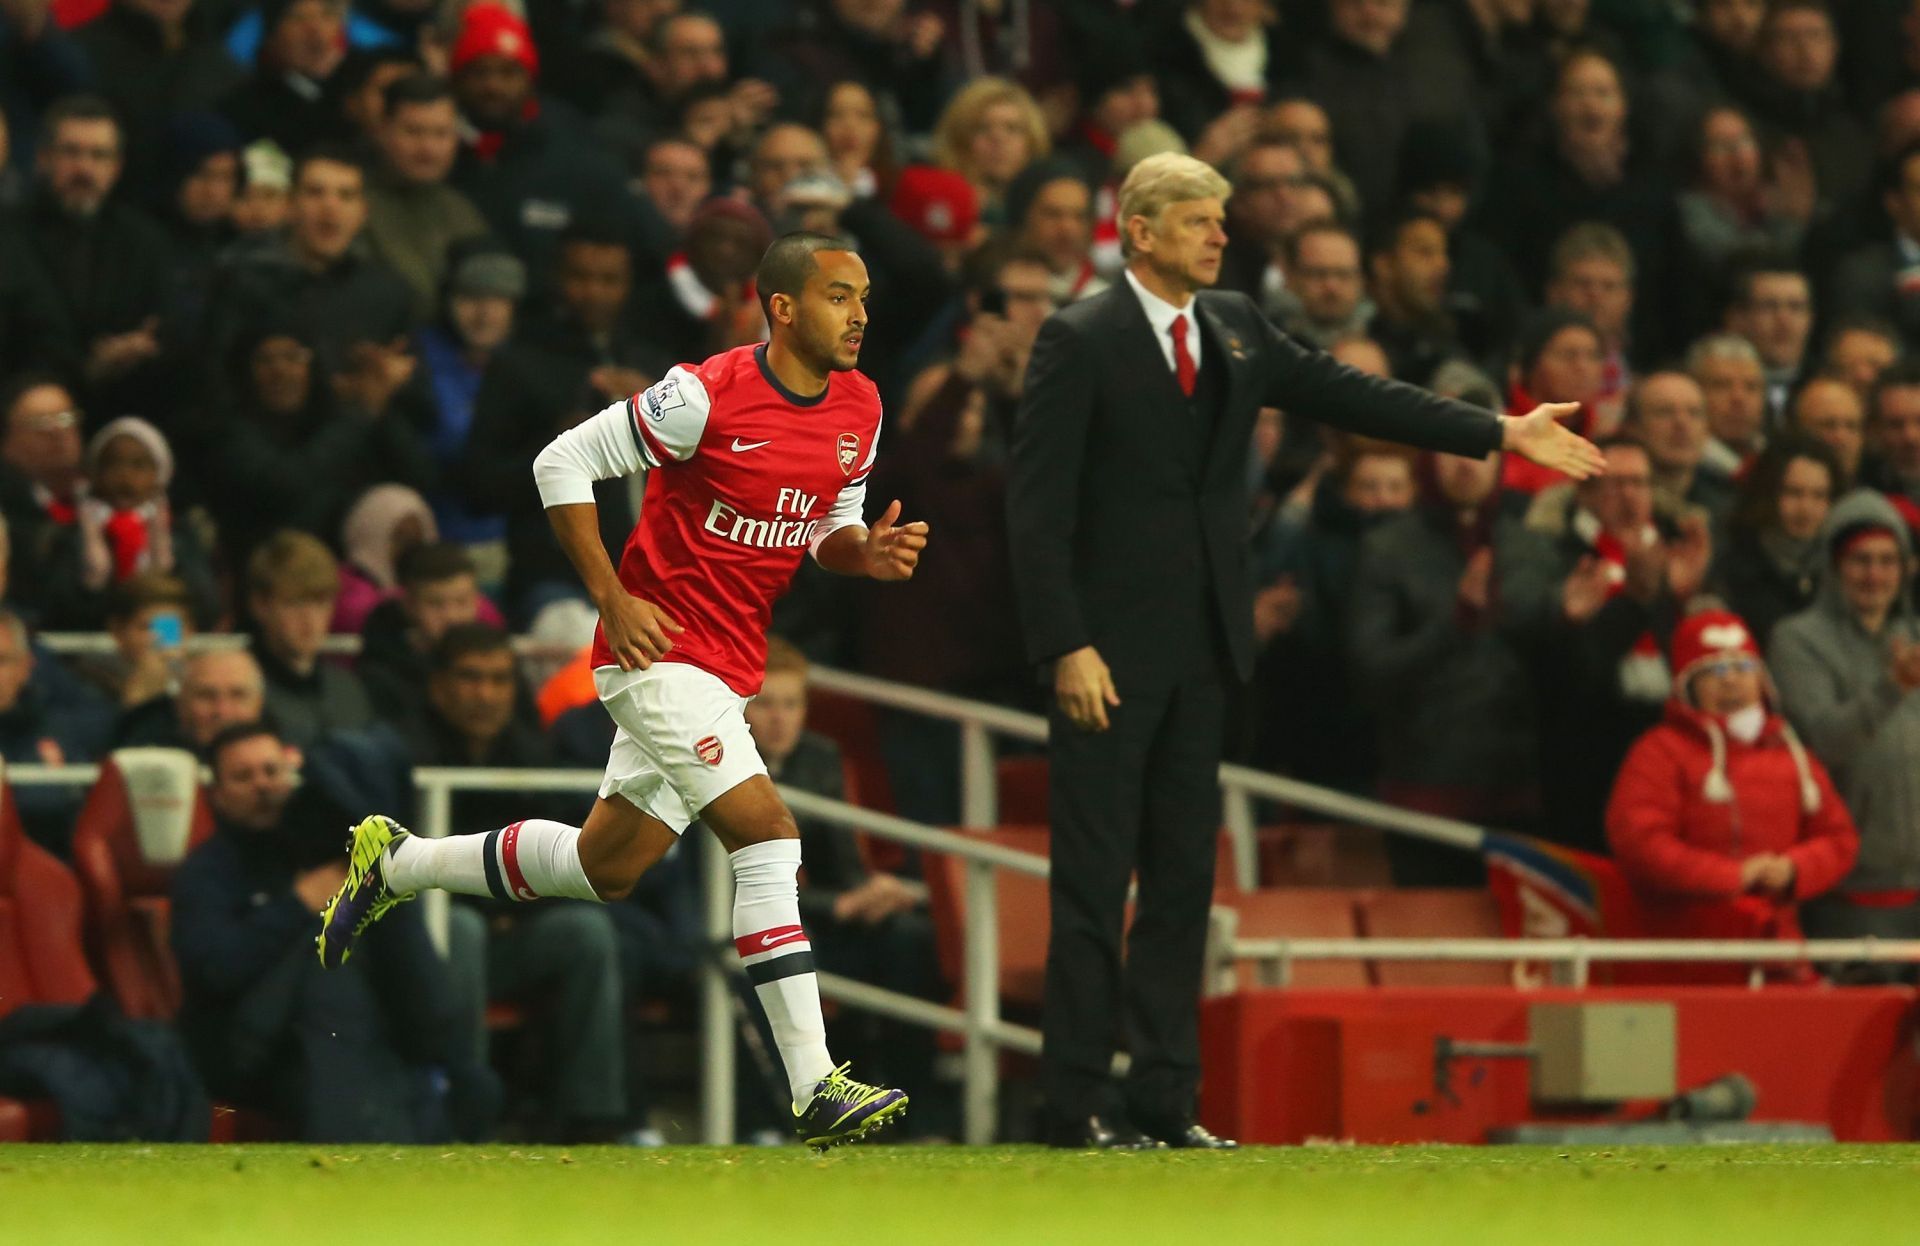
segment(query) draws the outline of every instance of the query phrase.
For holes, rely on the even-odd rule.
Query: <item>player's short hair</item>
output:
[[[1231,195],[1231,187],[1226,178],[1205,162],[1181,153],[1163,152],[1146,158],[1134,166],[1120,188],[1118,200],[1118,220],[1123,254],[1131,255],[1129,223],[1134,217],[1142,217],[1156,224],[1163,212],[1174,203],[1215,197],[1223,202]]]
[[[389,117],[401,107],[430,105],[453,100],[454,96],[450,81],[445,77],[422,71],[399,78],[388,84],[383,91],[384,106]]]
[[[817,254],[822,251],[857,251],[855,244],[845,237],[799,230],[776,238],[763,256],[755,273],[755,283],[764,314],[771,325],[772,321],[770,302],[773,295],[780,294],[797,297],[805,284],[817,270]]]
[[[248,560],[246,579],[249,593],[273,598],[306,600],[337,597],[340,587],[339,563],[323,542],[308,533],[292,530],[283,530],[273,534],[252,553]]]
[[[220,760],[227,750],[240,744],[259,738],[271,738],[277,743],[283,743],[283,737],[273,725],[263,719],[256,719],[251,721],[232,723],[218,730],[203,750],[204,760],[217,777]]]
[[[442,583],[463,576],[475,576],[477,572],[465,547],[449,542],[423,542],[412,546],[399,555],[395,567],[396,580],[403,590],[414,590],[430,584]]]
[[[804,653],[793,643],[778,635],[768,635],[767,640],[767,650],[765,673],[770,676],[777,673],[794,673],[806,678],[811,665]]]
[[[193,604],[191,593],[183,581],[171,575],[150,571],[134,575],[111,586],[106,593],[105,618],[110,625],[126,623],[148,608],[173,607],[187,613]]]
[[[451,626],[435,644],[430,655],[430,674],[439,675],[452,670],[462,659],[472,656],[504,653],[511,657],[513,653],[512,641],[508,634],[494,627],[480,623],[464,623]]]

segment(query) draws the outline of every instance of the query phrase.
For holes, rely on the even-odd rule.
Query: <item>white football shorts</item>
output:
[[[752,776],[768,774],[743,714],[749,699],[738,695],[717,676],[687,663],[664,661],[643,670],[623,671],[614,666],[595,670],[596,690],[617,728],[599,794],[603,799],[616,794],[667,824],[678,835],[715,799]]]

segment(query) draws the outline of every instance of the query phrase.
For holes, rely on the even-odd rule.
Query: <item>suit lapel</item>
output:
[[[1254,368],[1254,350],[1242,333],[1221,316],[1206,296],[1202,294],[1195,297],[1195,306],[1207,338],[1206,349],[1210,352],[1203,360],[1202,367],[1225,366],[1227,383],[1222,390],[1223,401],[1214,418],[1202,478],[1210,478],[1222,454],[1236,447],[1245,452],[1248,436],[1245,412],[1258,412],[1250,391]]]
[[[1115,334],[1115,363],[1126,381],[1125,390],[1142,398],[1157,412],[1161,402],[1184,404],[1186,400],[1171,369],[1166,365],[1165,356],[1140,301],[1124,277],[1102,296],[1114,300],[1108,312]]]

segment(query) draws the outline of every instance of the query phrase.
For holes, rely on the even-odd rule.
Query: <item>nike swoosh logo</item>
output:
[[[799,940],[803,940],[807,937],[804,931],[798,931],[776,937],[772,935],[763,935],[760,941],[760,948],[769,948]]]
[[[731,448],[733,452],[742,452],[763,447],[770,444],[770,440],[753,443],[743,443],[740,439],[734,438]]]

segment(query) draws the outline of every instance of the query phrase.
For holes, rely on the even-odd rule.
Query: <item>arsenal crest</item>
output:
[[[838,438],[837,447],[838,459],[844,475],[851,475],[856,464],[859,452],[859,438],[854,433],[841,433]]]
[[[723,745],[717,736],[710,736],[701,739],[694,744],[694,751],[701,761],[710,766],[718,766],[724,755]]]

